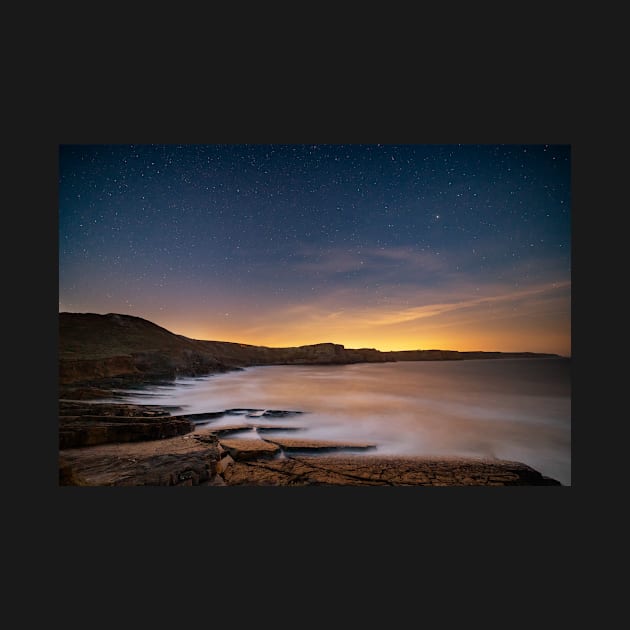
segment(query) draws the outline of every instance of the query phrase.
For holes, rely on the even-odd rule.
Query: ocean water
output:
[[[523,462],[566,485],[571,485],[571,400],[570,359],[549,358],[410,362],[324,366],[264,366],[200,378],[179,379],[171,386],[154,387],[130,393],[130,402],[181,406],[187,414],[238,408],[294,410],[306,413],[284,418],[241,418],[249,423],[301,427],[301,432],[276,434],[278,436],[376,443],[374,454],[425,455],[454,455],[503,459]],[[241,419],[237,416],[227,416],[210,423],[214,426],[237,424]]]

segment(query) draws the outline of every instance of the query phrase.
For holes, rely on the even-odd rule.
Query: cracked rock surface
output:
[[[341,485],[364,486],[502,486],[525,485],[560,485],[553,480],[549,480],[533,469],[521,463],[515,462],[449,458],[437,459],[421,457],[405,457],[351,456],[336,455],[332,456],[292,456],[282,460],[263,461],[259,460],[238,462],[226,468],[223,477],[227,485]]]

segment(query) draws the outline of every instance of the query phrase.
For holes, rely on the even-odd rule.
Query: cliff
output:
[[[95,314],[59,313],[59,381],[61,385],[78,383],[112,385],[156,379],[171,379],[179,375],[198,375],[230,369],[231,365],[224,364],[204,348],[199,346],[199,342],[176,335],[167,330],[141,318],[125,315],[113,314],[101,315]]]
[[[396,352],[381,352],[372,348],[346,349],[342,344],[326,343],[284,348],[274,348],[229,342],[196,340],[175,334],[153,323],[138,317],[119,314],[59,313],[59,382],[61,386],[118,387],[155,380],[171,380],[179,376],[194,376],[236,369],[253,365],[340,364],[367,362],[435,360],[451,360],[512,357],[542,357],[557,356],[528,353],[464,352],[438,350],[415,350]]]

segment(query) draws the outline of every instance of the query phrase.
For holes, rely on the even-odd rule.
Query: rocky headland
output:
[[[341,344],[323,343],[295,347],[275,348],[230,342],[197,340],[178,335],[142,318],[121,314],[59,313],[59,373],[60,397],[76,400],[111,397],[110,388],[150,382],[171,381],[180,376],[197,376],[261,365],[277,365],[342,364],[374,362],[549,357],[558,355],[517,352],[511,353],[489,352],[463,352],[447,350],[415,350],[382,352],[372,348],[348,349]]]

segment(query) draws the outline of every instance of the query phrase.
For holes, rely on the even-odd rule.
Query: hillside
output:
[[[87,384],[114,385],[126,382],[141,382],[148,379],[169,379],[181,374],[201,374],[230,369],[205,349],[199,347],[198,342],[179,336],[144,319],[127,315],[111,314],[106,315],[70,313],[59,313],[59,354],[60,384]]]
[[[398,352],[383,352],[373,349],[347,349],[341,344],[326,343],[286,348],[273,348],[228,342],[195,340],[171,332],[145,319],[123,314],[59,313],[59,385],[112,387],[154,380],[170,380],[178,376],[192,376],[224,371],[255,365],[292,364],[336,364],[409,360],[460,360],[465,359],[538,356],[556,356],[527,353],[465,352],[437,350],[414,350]]]

